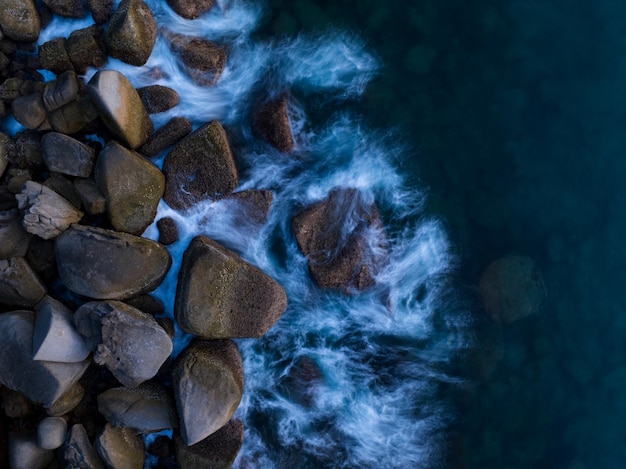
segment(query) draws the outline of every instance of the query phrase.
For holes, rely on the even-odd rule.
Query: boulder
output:
[[[165,177],[153,163],[136,152],[127,149],[114,141],[109,141],[98,157],[94,173],[97,186],[106,199],[106,212],[112,225],[115,230],[139,235],[150,225],[155,218],[159,202],[165,191]]]
[[[83,424],[76,424],[71,427],[64,449],[63,457],[67,467],[76,468],[101,469],[105,469],[105,465],[100,458],[96,450],[91,443]]]
[[[50,112],[61,108],[64,106],[69,104],[77,99],[79,90],[79,86],[77,76],[74,71],[67,71],[58,76],[58,78],[45,84],[43,95],[43,99],[46,110]]]
[[[83,4],[83,0],[43,0],[43,2],[53,13],[63,17],[72,18],[82,18],[86,15],[86,11]]]
[[[35,42],[39,36],[41,25],[40,17],[34,0],[0,0],[0,27],[4,34],[9,38],[19,42]]]
[[[8,259],[12,257],[25,256],[27,252],[31,236],[23,227],[21,222],[21,218],[17,209],[0,210],[0,259]]]
[[[42,125],[46,119],[46,109],[45,109],[41,93],[34,93],[29,95],[19,97],[13,101],[11,107],[15,120],[29,129],[36,129]]]
[[[14,257],[4,260],[0,260],[0,304],[6,304],[24,307],[32,307],[40,301],[46,293],[46,288],[39,278],[23,257]]]
[[[179,104],[180,100],[179,94],[174,89],[160,85],[151,85],[136,89],[148,113],[153,114],[166,111],[174,107]]]
[[[120,299],[129,298],[152,290],[161,283],[171,265],[171,258],[167,250],[156,242],[143,238],[100,228],[76,225],[56,239],[55,248],[60,278],[67,288],[79,294],[96,299]]]
[[[138,150],[140,153],[150,157],[155,157],[162,151],[175,144],[192,131],[192,125],[188,118],[180,117],[174,117],[155,132]]]
[[[35,435],[10,434],[8,443],[9,465],[12,468],[47,469],[54,459],[54,451],[42,448],[37,444],[37,440]]]
[[[135,149],[143,144],[152,133],[152,123],[146,110],[136,90],[124,75],[114,70],[101,70],[96,73],[88,83],[88,90],[93,102],[98,109],[101,117],[111,132],[128,144],[131,149]]]
[[[166,186],[164,199],[170,207],[179,210],[188,209],[196,203],[206,200],[214,200],[228,195],[238,186],[238,174],[233,154],[225,132],[220,123],[216,121],[212,121],[198,129],[179,142],[168,154],[163,163],[163,169],[166,179]]]
[[[89,359],[79,363],[63,363],[36,361],[32,359],[32,340],[34,325],[34,313],[30,311],[14,311],[0,315],[0,383],[8,388],[20,392],[32,401],[49,407],[58,399],[75,385],[89,365]]]
[[[199,236],[194,238],[184,253],[177,286],[174,310],[176,320],[184,331],[207,339],[259,337],[265,334],[278,320],[288,305],[285,290],[274,280],[257,268],[241,259],[238,255],[205,236]]]
[[[374,276],[386,260],[386,242],[377,208],[374,204],[366,203],[356,189],[335,189],[323,200],[308,207],[292,219],[292,226],[299,248],[307,258],[310,271],[313,278],[322,288],[336,289],[346,293],[367,288],[375,283]]]
[[[220,77],[225,67],[227,58],[226,49],[204,38],[187,36],[170,32],[166,32],[166,36],[170,41],[171,50],[179,57],[189,77],[197,84],[201,86],[211,86],[216,84]]]
[[[83,387],[80,383],[77,383],[51,405],[45,408],[47,415],[53,417],[57,417],[65,415],[77,407],[85,395],[85,391]]]
[[[221,428],[211,435],[203,440],[191,446],[186,445],[181,437],[177,436],[175,439],[176,447],[176,459],[181,469],[212,468],[218,469],[219,468],[227,469],[232,467],[242,445],[244,434],[244,426],[242,421],[233,419]]]
[[[42,68],[51,71],[56,74],[61,74],[67,71],[73,71],[74,67],[70,59],[67,48],[67,41],[65,37],[58,37],[46,42],[39,46],[38,51],[39,61]]]
[[[146,63],[152,52],[157,36],[157,27],[155,19],[149,7],[141,0],[122,0],[117,9],[111,18],[105,33],[105,38],[107,50],[110,56],[132,65],[140,66]]]
[[[58,236],[73,224],[81,220],[83,213],[77,209],[69,202],[54,191],[38,183],[31,181],[27,181],[19,194],[16,194],[19,209],[24,213],[23,220],[23,225],[26,231],[39,236],[44,239],[52,239]]]
[[[145,458],[145,449],[143,439],[131,429],[114,427],[107,424],[102,432],[96,439],[96,446],[98,453],[107,467],[115,469],[143,469]]]
[[[66,420],[60,417],[46,417],[39,423],[37,431],[37,442],[38,446],[44,449],[53,450],[62,446],[65,442],[67,431],[67,424]]]
[[[214,6],[216,0],[167,0],[168,5],[180,16],[187,19],[195,19],[207,12]]]
[[[157,227],[159,232],[159,237],[158,241],[162,244],[167,245],[173,244],[175,242],[179,239],[177,226],[175,221],[169,217],[165,217],[160,219],[157,223]]]
[[[288,104],[287,95],[284,94],[278,98],[271,100],[261,105],[254,115],[253,120],[255,129],[260,135],[265,140],[280,151],[284,153],[288,153],[292,151],[295,145],[288,113]]]
[[[72,176],[86,178],[91,175],[96,159],[96,153],[94,149],[83,143],[67,135],[55,132],[49,132],[43,136],[41,141],[44,161],[49,170]]]
[[[108,22],[110,18],[113,13],[114,8],[115,0],[87,0],[87,4],[90,11],[95,22],[100,25]]]
[[[90,215],[98,215],[106,213],[106,199],[99,189],[94,181],[90,179],[78,178],[74,180],[74,187],[78,195],[86,212]]]
[[[186,445],[194,445],[217,431],[231,419],[241,400],[243,389],[243,369],[241,357],[235,344],[229,340],[205,341],[196,339],[177,357],[172,368],[172,376],[174,391],[181,429],[182,437]]]
[[[82,75],[86,73],[88,67],[100,68],[104,66],[108,58],[104,50],[103,33],[100,27],[94,25],[87,28],[79,29],[72,32],[67,40],[66,46],[69,57],[76,71]]]

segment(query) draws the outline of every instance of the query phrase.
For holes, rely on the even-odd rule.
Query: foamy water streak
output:
[[[271,189],[275,196],[268,223],[262,228],[240,224],[232,202],[202,203],[184,213],[172,210],[162,201],[156,217],[172,216],[180,228],[180,240],[169,248],[174,260],[171,271],[156,292],[171,315],[182,254],[192,237],[203,233],[225,244],[278,281],[287,291],[290,305],[281,320],[261,339],[237,341],[244,360],[245,394],[236,416],[245,422],[246,436],[235,467],[298,468],[430,467],[439,459],[441,433],[452,417],[446,403],[438,395],[439,385],[456,381],[446,373],[447,364],[464,344],[463,321],[447,299],[445,277],[452,267],[447,236],[437,220],[422,215],[424,193],[406,186],[396,163],[407,155],[395,136],[363,127],[356,116],[339,110],[343,100],[358,99],[379,65],[355,35],[337,31],[257,43],[250,38],[262,14],[259,2],[217,0],[218,7],[198,20],[179,19],[162,0],[147,0],[161,28],[213,40],[228,47],[227,67],[216,87],[199,87],[190,81],[161,34],[145,67],[133,67],[111,58],[105,67],[122,71],[136,87],[157,83],[177,89],[182,100],[178,107],[153,117],[157,127],[176,115],[186,116],[197,126],[211,119],[219,119],[235,137],[241,172],[239,189]],[[376,202],[388,224],[385,230],[390,252],[387,267],[378,275],[376,288],[351,297],[319,289],[310,278],[305,258],[299,251],[289,224],[293,215],[338,187],[358,188],[367,202]],[[249,113],[257,98],[292,91],[290,115],[296,135],[296,154],[286,157],[252,136]],[[334,117],[316,128],[306,119],[307,97],[313,95]],[[71,21],[60,20],[52,24],[59,32],[45,31],[42,38],[69,34]],[[303,365],[314,378],[304,385],[293,376]],[[190,338],[177,331],[174,353],[178,353]],[[157,231],[153,224],[144,235],[156,239]],[[371,243],[376,246],[379,234],[373,229]]]

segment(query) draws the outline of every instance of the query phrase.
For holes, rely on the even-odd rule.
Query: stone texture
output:
[[[46,289],[44,285],[23,257],[16,257],[4,260],[0,260],[0,303],[23,307],[32,307],[40,301],[46,293]]]
[[[68,55],[76,71],[81,75],[86,73],[88,67],[100,68],[104,66],[108,58],[104,50],[105,48],[103,37],[103,33],[100,27],[94,25],[89,27],[73,31],[68,38],[66,45]]]
[[[58,37],[50,40],[39,46],[38,51],[39,61],[42,68],[54,72],[52,73],[60,74],[66,71],[73,71],[74,67],[69,57],[66,38],[62,37]]]
[[[174,117],[156,131],[137,151],[149,157],[155,157],[162,151],[175,144],[192,131],[192,125],[190,120],[184,117]]]
[[[288,153],[292,151],[295,145],[292,133],[291,126],[288,114],[288,104],[287,95],[283,95],[278,98],[267,102],[260,106],[255,113],[253,118],[255,130],[259,133],[262,138],[283,153]]]
[[[160,85],[151,85],[136,89],[148,113],[153,114],[166,111],[174,107],[179,104],[180,100],[178,93],[174,89]]]
[[[32,359],[32,339],[34,324],[34,313],[30,311],[14,311],[0,315],[0,383],[9,388],[20,392],[32,401],[49,407],[78,381],[89,365],[89,360],[78,363],[60,363],[36,361]]]
[[[170,32],[166,32],[166,36],[169,40],[171,49],[180,59],[189,77],[197,84],[203,86],[208,86],[215,85],[219,79],[226,64],[227,57],[225,48],[218,45],[213,42],[203,38],[187,36]]]
[[[89,114],[90,108],[86,109],[79,101],[74,101],[48,114],[48,118],[51,128],[57,132],[69,135],[79,132],[85,125],[96,117]]]
[[[41,148],[41,133],[31,130],[25,130],[16,134],[13,141],[7,145],[8,155],[8,159],[14,169],[25,169],[31,171],[40,171],[45,170]]]
[[[172,377],[182,436],[187,445],[196,444],[224,426],[236,411],[242,396],[243,388],[243,370],[241,357],[234,343],[228,340],[209,341],[195,340],[177,358],[172,369]]]
[[[0,26],[3,32],[8,38],[21,42],[32,42],[37,40],[41,26],[41,20],[34,0],[0,0]]]
[[[142,0],[122,0],[109,22],[105,35],[106,44],[109,55],[132,65],[140,66],[146,63],[152,52],[157,36],[157,25],[151,10]]]
[[[152,290],[161,283],[171,265],[171,257],[165,248],[156,242],[124,233],[120,233],[100,228],[76,225],[56,239],[55,249],[60,278],[69,289],[84,296],[99,299],[120,299],[129,298]]]
[[[29,245],[31,236],[23,227],[21,223],[21,218],[17,209],[0,210],[0,259],[7,259],[12,257],[25,256]]]
[[[187,19],[194,19],[209,11],[215,5],[215,0],[167,0],[168,5],[180,16]]]
[[[152,123],[139,95],[127,78],[117,71],[105,70],[96,73],[89,82],[88,91],[100,113],[101,117],[111,132],[120,138],[129,145],[132,150],[144,144],[152,132]]]
[[[131,429],[127,428],[118,428],[107,424],[102,433],[96,438],[96,446],[98,453],[107,467],[114,469],[143,469],[145,458],[145,450],[142,438]]]
[[[86,11],[83,4],[83,0],[43,0],[44,4],[49,7],[52,12],[57,15],[69,18],[82,18],[86,15]]]
[[[79,382],[72,387],[52,404],[46,408],[46,413],[52,417],[57,417],[65,415],[77,407],[85,395],[85,391],[83,387]]]
[[[67,71],[58,76],[57,79],[47,83],[44,88],[43,97],[44,104],[47,111],[54,111],[76,100],[78,96],[79,88],[77,76],[74,71]]]
[[[230,420],[227,424],[205,439],[191,446],[186,445],[181,437],[177,436],[175,440],[176,446],[176,458],[179,465],[180,469],[194,469],[198,468],[227,469],[231,468],[235,460],[243,442],[244,432],[244,424],[239,420]]]
[[[105,469],[105,465],[100,458],[96,450],[91,443],[83,424],[76,424],[71,427],[67,441],[64,448],[63,457],[67,466],[65,467],[85,469]]]
[[[9,436],[8,454],[9,452],[9,467],[14,468],[45,469],[54,461],[54,451],[45,449],[38,446],[36,436],[32,435],[17,435],[13,434]]]
[[[46,110],[44,106],[41,93],[34,93],[29,95],[20,97],[14,100],[11,106],[14,118],[28,129],[36,129],[41,126],[46,119]]]
[[[158,204],[165,191],[165,177],[154,164],[136,152],[127,149],[114,141],[109,141],[98,157],[94,173],[97,186],[107,200],[106,211],[111,224],[115,230],[139,235],[151,224],[156,215]]]
[[[53,450],[62,446],[65,442],[67,431],[67,424],[66,420],[60,417],[46,417],[39,423],[37,431],[37,445],[44,449]]]
[[[224,130],[220,123],[216,121],[211,121],[187,136],[176,145],[165,158],[163,165],[163,171],[166,177],[166,187],[164,198],[170,207],[180,210],[189,208],[198,202],[217,199],[228,195],[238,186],[238,174],[232,151]]]
[[[104,24],[109,20],[113,13],[114,8],[115,0],[87,0],[88,7],[92,14],[94,21],[98,24]]]
[[[43,158],[49,170],[72,176],[87,178],[91,175],[96,159],[96,153],[94,149],[75,139],[64,134],[53,132],[49,132],[43,136],[41,141],[43,154]]]
[[[169,217],[165,217],[160,219],[157,223],[157,227],[159,231],[159,237],[158,241],[162,244],[167,245],[173,244],[175,242],[179,239],[177,226],[175,221]]]
[[[259,337],[266,333],[278,320],[286,308],[287,304],[286,293],[280,285],[260,270],[241,259],[238,255],[205,236],[195,237],[184,254],[177,287],[174,311],[176,319],[183,330],[198,336],[211,339],[250,337]]]
[[[84,179],[78,178],[74,180],[74,187],[80,198],[85,211],[90,215],[98,215],[106,213],[106,199],[99,189],[94,181],[90,179]]]

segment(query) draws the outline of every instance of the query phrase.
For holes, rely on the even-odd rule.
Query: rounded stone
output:
[[[294,149],[295,143],[293,137],[288,111],[288,105],[287,95],[283,95],[278,98],[269,101],[260,106],[258,110],[254,113],[254,127],[261,137],[281,152],[288,153]]]
[[[0,0],[0,26],[4,34],[11,39],[22,42],[35,42],[39,36],[41,25],[40,17],[34,0]]]
[[[42,448],[52,450],[61,447],[65,441],[67,433],[67,424],[66,420],[60,417],[48,417],[39,422],[37,433],[37,444]]]
[[[149,7],[141,0],[122,0],[117,9],[111,18],[105,33],[105,41],[109,55],[132,65],[140,66],[146,63],[152,52],[157,36],[157,27],[155,19]]]

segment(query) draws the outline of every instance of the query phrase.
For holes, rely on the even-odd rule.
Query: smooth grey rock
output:
[[[85,469],[105,469],[105,465],[100,458],[96,450],[91,443],[83,424],[76,424],[71,427],[67,441],[65,445],[63,456],[68,468]]]
[[[105,33],[105,38],[107,50],[110,56],[117,58],[129,64],[138,66],[145,65],[152,52],[157,36],[157,27],[155,19],[149,7],[141,0],[122,0],[117,9],[111,18]]]
[[[72,176],[86,178],[91,175],[96,159],[96,153],[94,149],[75,139],[64,134],[53,132],[49,132],[43,136],[41,142],[44,161],[49,170]]]
[[[46,110],[43,103],[42,94],[40,93],[33,93],[16,99],[11,103],[11,107],[14,118],[28,129],[36,129],[40,127],[46,119]]]
[[[188,76],[197,84],[201,86],[211,86],[217,83],[223,71],[226,64],[227,56],[225,48],[213,42],[201,37],[193,37],[166,31],[166,36],[170,43],[171,50],[178,55]]]
[[[173,402],[164,388],[156,383],[146,382],[133,389],[122,387],[109,389],[99,395],[97,399],[99,412],[114,426],[121,427],[130,427],[142,433],[156,432],[164,429],[178,427],[178,423]]]
[[[121,299],[128,298],[151,291],[161,283],[171,265],[171,257],[165,248],[152,240],[100,228],[75,225],[56,239],[55,248],[60,278],[69,289],[84,296],[97,299]]]
[[[15,257],[5,260],[0,260],[0,303],[25,307],[32,307],[40,301],[46,293],[46,288],[34,271],[23,257]]]
[[[143,469],[145,458],[145,449],[143,439],[130,428],[124,428],[114,427],[107,423],[102,433],[96,439],[96,446],[98,453],[108,468],[114,469]]]
[[[0,210],[0,259],[6,259],[19,256],[25,256],[28,249],[31,236],[23,227],[21,222],[21,218],[17,209]]]
[[[66,71],[57,77],[57,79],[47,83],[44,88],[43,99],[46,110],[50,112],[59,109],[77,99],[79,90],[78,82],[76,73],[73,71]]]
[[[49,296],[45,296],[35,307],[36,314],[33,341],[33,360],[69,363],[81,362],[87,358],[90,352],[83,338],[74,325],[72,312],[61,303]]]
[[[238,255],[205,236],[195,237],[184,254],[177,287],[174,311],[176,320],[184,331],[209,339],[249,337],[260,337],[272,327],[286,309],[287,299],[284,289],[274,280],[257,268],[241,259]]]
[[[180,16],[187,19],[195,19],[207,12],[214,6],[216,0],[167,0],[168,5]]]
[[[141,99],[148,113],[151,114],[160,113],[168,110],[179,104],[180,100],[178,92],[171,88],[160,85],[152,85],[143,87],[137,89]]]
[[[244,433],[244,426],[242,421],[238,420],[231,420],[211,435],[203,440],[191,446],[186,445],[181,437],[177,436],[175,442],[176,459],[181,469],[211,468],[212,469],[227,469],[231,468],[243,443]]]
[[[235,344],[229,340],[219,340],[213,341],[195,340],[177,357],[172,368],[172,377],[182,436],[187,445],[196,444],[221,428],[231,419],[241,400],[243,389],[243,369],[241,357]]]
[[[46,449],[53,450],[62,446],[65,442],[67,431],[67,424],[66,420],[60,417],[46,417],[39,423],[37,431],[37,443],[41,448]]]
[[[255,129],[261,136],[265,140],[280,151],[284,153],[289,153],[294,149],[295,143],[293,138],[291,126],[288,114],[288,105],[287,95],[285,94],[277,98],[269,101],[260,106],[254,114],[253,120]]]
[[[189,119],[182,117],[174,117],[156,131],[138,150],[142,154],[149,157],[155,157],[162,151],[177,143],[186,136],[192,132],[192,125]]]
[[[99,189],[94,181],[89,179],[78,178],[74,180],[74,187],[81,200],[82,205],[87,213],[91,215],[95,215],[104,214],[106,211],[106,199]]]
[[[63,363],[36,361],[32,359],[32,340],[34,325],[34,313],[30,311],[16,311],[0,314],[0,383],[9,388],[22,393],[32,401],[46,406],[50,406],[73,386],[77,383],[89,365],[89,359],[79,363]]]
[[[38,446],[35,435],[9,435],[8,449],[9,461],[9,466],[12,468],[45,469],[54,459],[54,451],[42,448]]]
[[[21,42],[32,42],[37,40],[41,26],[41,20],[34,0],[0,0],[0,26],[4,34],[11,39]]]
[[[78,405],[84,397],[85,391],[83,387],[80,383],[77,383],[51,405],[45,408],[47,414],[52,417],[57,417],[62,416],[68,413],[78,406]]]
[[[83,218],[83,213],[74,207],[71,203],[51,189],[33,181],[27,181],[24,185],[21,192],[17,194],[18,208],[24,212],[23,223],[25,230],[44,239],[52,239],[58,236],[73,224],[78,222]]]

